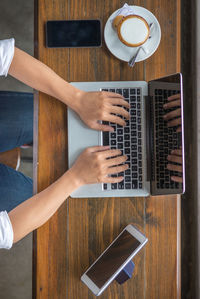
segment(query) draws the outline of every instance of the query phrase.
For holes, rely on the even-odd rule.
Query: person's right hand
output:
[[[115,177],[110,176],[113,174],[120,173],[124,171],[128,168],[128,164],[124,164],[127,159],[127,156],[122,156],[120,150],[111,150],[109,146],[98,146],[94,147],[90,147],[84,150],[77,159],[74,164],[69,171],[72,173],[79,187],[86,184],[103,183],[114,183],[121,182],[124,178],[123,176]]]
[[[123,127],[126,123],[125,119],[129,120],[130,116],[127,110],[130,106],[124,99],[122,95],[112,92],[101,91],[97,92],[86,92],[80,91],[79,95],[76,99],[75,104],[76,102],[74,109],[85,124],[89,127],[96,130],[107,131],[112,131],[114,130],[111,126],[103,124],[102,121],[110,122],[115,123]]]

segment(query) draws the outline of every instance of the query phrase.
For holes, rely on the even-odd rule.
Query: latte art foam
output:
[[[149,33],[149,29],[144,21],[138,17],[130,17],[132,18],[128,18],[122,22],[120,29],[120,33],[123,40],[127,43],[133,45],[138,44],[142,44],[147,38]]]

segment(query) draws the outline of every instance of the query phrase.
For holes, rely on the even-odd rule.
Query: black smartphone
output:
[[[67,20],[55,21],[51,21],[47,21],[46,26],[46,43],[47,47],[51,48],[64,47],[101,47],[101,24],[100,20]]]

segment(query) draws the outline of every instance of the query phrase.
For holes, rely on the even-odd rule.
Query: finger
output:
[[[181,109],[179,108],[177,109],[176,109],[168,113],[167,113],[163,116],[164,120],[168,120],[174,118],[178,116],[181,116]]]
[[[114,98],[119,98],[123,99],[125,98],[121,95],[117,93],[112,92],[102,91],[103,95],[107,96],[105,97]]]
[[[170,127],[181,125],[181,118],[178,118],[171,121],[168,121],[167,125]]]
[[[174,155],[170,155],[167,157],[168,161],[169,161],[177,163],[182,164],[182,157],[180,156]]]
[[[110,114],[106,115],[108,116],[105,116],[103,120],[118,124],[122,126],[125,126],[126,124],[125,119],[124,121],[121,117]]]
[[[114,99],[115,98],[111,98],[109,99],[109,103],[110,103],[114,105],[117,105],[124,106],[128,108],[130,108],[130,106],[128,102],[123,99],[118,98]]]
[[[111,148],[109,147],[111,146],[95,146],[91,147],[88,147],[86,150],[92,153],[93,152],[99,152],[106,151]]]
[[[94,124],[90,126],[91,128],[96,130],[103,131],[107,131],[114,132],[114,128],[111,127],[111,126],[98,123],[99,122],[95,122]]]
[[[113,167],[109,167],[107,170],[107,174],[114,174],[119,173],[124,171],[129,168],[128,164],[126,164],[122,165]]]
[[[182,166],[172,164],[168,164],[167,167],[168,171],[169,170],[180,172],[182,173]]]
[[[182,177],[172,176],[171,179],[173,181],[182,183],[183,181]]]
[[[116,183],[120,182],[124,180],[124,177],[122,176],[118,177],[105,177],[104,181],[102,182],[107,183]]]
[[[172,150],[171,153],[173,155],[177,155],[182,156],[182,150],[180,149],[174,149],[176,150]]]
[[[116,158],[109,159],[107,162],[107,166],[110,166],[108,167],[119,165],[123,163],[127,160],[127,156],[123,155],[125,156],[120,156]]]
[[[180,94],[177,94],[173,95],[169,97],[168,98],[169,101],[177,99],[180,99]]]
[[[105,157],[103,158],[108,159],[112,157],[121,156],[122,152],[118,149],[111,149],[113,150],[109,150],[102,152],[102,157]]]
[[[181,97],[180,93],[178,93],[173,95],[169,97],[168,96],[168,101],[171,101],[176,99],[180,99]]]
[[[182,132],[182,128],[183,127],[179,126],[176,131],[177,132]]]
[[[110,111],[108,112],[116,114],[123,116],[127,119],[130,119],[130,116],[129,111],[128,113],[125,109],[121,108],[123,107],[111,106]]]
[[[181,105],[181,101],[179,100],[174,100],[176,101],[172,101],[167,103],[163,105],[164,109],[168,109],[174,107],[180,107]]]

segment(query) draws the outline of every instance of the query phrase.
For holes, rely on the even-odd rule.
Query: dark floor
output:
[[[12,250],[9,251],[5,250],[0,250],[0,299],[32,299],[32,234],[31,234],[13,246]],[[32,0],[27,1],[23,0],[16,1],[10,0],[0,0],[0,17],[1,23],[0,39],[4,39],[14,37],[16,42],[16,46],[24,50],[32,55],[33,53],[33,31],[34,1]],[[32,92],[31,88],[26,86],[18,81],[9,76],[6,78],[0,77],[0,90],[25,91]],[[28,149],[23,149],[21,152],[21,164],[19,170],[32,178],[33,167],[31,162],[32,156],[32,148]]]

